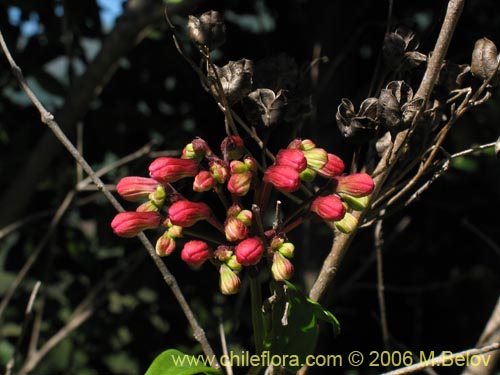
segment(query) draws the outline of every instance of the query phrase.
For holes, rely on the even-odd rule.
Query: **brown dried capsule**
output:
[[[192,42],[200,46],[205,46],[211,50],[215,49],[222,45],[225,41],[226,35],[226,28],[222,16],[219,12],[211,10],[202,14],[199,18],[190,15],[188,21],[187,27],[189,36]]]
[[[252,60],[242,59],[237,61],[231,61],[221,68],[216,67],[217,74],[222,86],[222,88],[228,100],[229,104],[233,104],[241,100],[251,92],[253,71],[253,64]],[[216,93],[214,86],[212,90]]]
[[[371,140],[376,134],[377,129],[376,122],[377,106],[378,98],[368,98],[363,101],[358,112],[356,114],[354,106],[350,100],[344,97],[338,108],[336,115],[336,121],[341,134],[347,139],[355,143],[362,143]]]
[[[272,90],[266,88],[262,88],[254,91],[249,94],[244,104],[245,113],[249,120],[254,124],[269,127],[276,125],[283,120],[285,112],[285,107],[287,103],[285,96],[282,90],[275,92]]]
[[[427,59],[425,55],[417,51],[416,50],[419,44],[414,32],[408,28],[402,26],[399,27],[393,32],[386,35],[382,49],[383,56],[386,63],[392,70],[403,71],[409,70],[419,65]]]
[[[492,84],[498,83],[500,76],[497,69],[499,57],[496,45],[490,40],[486,38],[483,38],[476,41],[472,55],[471,71],[474,76],[484,81],[495,75],[492,80]]]

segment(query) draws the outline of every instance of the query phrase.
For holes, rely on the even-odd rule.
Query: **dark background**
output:
[[[184,60],[177,54],[160,13],[147,9],[141,22],[129,15],[115,22],[102,18],[107,8],[106,1],[4,0],[0,2],[0,27],[16,60],[39,96],[74,141],[77,122],[83,124],[84,156],[95,169],[134,151],[152,139],[160,143],[157,150],[179,150],[195,136],[201,136],[216,150],[224,134],[222,114]],[[92,317],[57,346],[41,363],[34,374],[142,374],[158,352],[174,347],[192,354],[199,352],[184,317],[171,294],[138,241],[116,238],[108,225],[115,213],[105,200],[92,192],[80,192],[0,320],[0,367],[9,360],[21,328],[25,305],[35,280],[43,280],[44,310],[40,341],[41,345],[66,322],[71,312],[106,272],[123,263],[117,275],[97,299]],[[500,164],[491,151],[460,159],[420,200],[385,222],[384,275],[386,286],[387,315],[393,350],[456,351],[474,346],[496,302],[500,290],[498,216],[500,205]],[[329,61],[319,63],[319,80],[313,82],[313,112],[301,128],[300,136],[314,138],[319,145],[349,161],[352,149],[340,136],[334,119],[341,97],[349,97],[357,107],[367,95],[386,27],[387,1],[206,1],[196,6],[185,0],[180,6],[182,15],[216,9],[226,13],[228,38],[215,57],[217,65],[244,57],[255,61],[281,52],[292,56],[302,68],[311,63],[315,45]],[[0,297],[46,232],[54,210],[75,183],[75,166],[70,156],[50,140],[36,110],[26,101],[3,58],[0,67],[0,226],[44,212],[0,240]],[[372,228],[358,234],[324,303],[341,320],[342,334],[336,339],[328,326],[323,327],[317,352],[328,354],[345,354],[357,349],[367,356],[371,350],[383,350],[377,297]],[[217,351],[219,347],[218,322],[223,321],[230,347],[235,351],[252,349],[247,290],[227,298],[218,293],[217,273],[210,266],[194,272],[181,262],[177,253],[166,259]],[[447,57],[457,63],[469,63],[475,40],[484,36],[500,42],[500,9],[495,1],[467,1]],[[457,122],[444,146],[451,154],[477,144],[495,141],[499,135],[499,96],[496,92],[491,100]],[[413,27],[421,39],[421,53],[431,52],[447,6],[445,1],[401,1],[394,4],[392,24]],[[329,228],[314,224],[295,231],[291,236],[297,247],[296,274],[293,281],[308,289],[331,245]],[[124,175],[147,175],[148,156],[106,174],[105,181],[113,185]],[[346,364],[335,373],[380,373],[383,368],[351,368]],[[92,50],[116,50],[108,59],[93,61]],[[99,63],[109,67],[81,81],[81,74]],[[287,143],[289,132],[276,130],[276,143]],[[310,374],[330,374],[332,369],[316,368]],[[105,42],[112,35],[120,36],[110,45]],[[86,98],[86,84],[94,87]],[[184,18],[174,17],[174,21],[181,26]],[[438,373],[459,373],[454,369]],[[21,354],[27,349],[24,339]],[[183,34],[181,42],[189,43]]]

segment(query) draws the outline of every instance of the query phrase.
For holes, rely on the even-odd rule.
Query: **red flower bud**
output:
[[[220,287],[222,294],[229,295],[237,293],[239,289],[241,282],[237,274],[230,267],[225,264],[222,264],[219,271],[220,273]]]
[[[248,170],[252,172],[256,172],[257,170],[257,161],[252,157],[246,156],[243,161],[246,166],[247,166]]]
[[[289,259],[288,259],[279,252],[275,252],[273,255],[273,263],[271,269],[273,277],[277,281],[282,281],[287,280],[291,278],[294,270],[293,265]]]
[[[209,167],[213,177],[218,183],[223,184],[226,180],[229,173],[228,174],[228,169],[225,163],[221,160],[216,160],[218,161],[213,161],[209,163]]]
[[[114,232],[119,236],[127,238],[134,237],[142,231],[147,229],[151,229],[159,227],[161,223],[161,215],[157,212],[121,212],[116,215],[111,223],[111,226]]]
[[[221,262],[225,262],[229,260],[234,254],[234,248],[231,246],[223,245],[219,245],[214,252],[214,258],[219,261]]]
[[[193,190],[197,192],[203,192],[212,189],[215,184],[215,181],[210,172],[206,171],[200,171],[195,177],[193,184]]]
[[[357,173],[349,175],[336,177],[337,183],[336,192],[348,194],[355,197],[361,197],[369,195],[373,191],[374,187],[374,181],[368,174],[364,173]]]
[[[314,212],[323,219],[329,221],[336,221],[341,220],[344,216],[346,212],[344,207],[340,198],[334,195],[329,195],[327,196],[319,196],[312,202],[311,207],[311,211]]]
[[[253,215],[252,211],[248,210],[243,210],[237,214],[236,217],[236,218],[240,220],[247,226],[251,226],[252,222]]]
[[[247,172],[232,174],[228,182],[227,189],[228,187],[229,192],[237,196],[245,196],[248,192],[251,186],[252,178],[252,172],[247,171]]]
[[[303,151],[305,157],[307,161],[307,167],[308,167],[316,171],[324,167],[327,162],[328,158],[328,154],[325,149],[319,148],[314,148],[314,149]]]
[[[165,232],[165,234],[158,238],[155,248],[156,252],[159,256],[167,256],[171,254],[175,249],[176,245],[176,243],[175,239],[171,237],[168,233],[169,232]]]
[[[236,254],[237,260],[241,265],[246,266],[256,265],[260,260],[262,256],[264,248],[262,241],[257,237],[252,237],[244,240],[237,245],[235,250]]]
[[[197,240],[193,240],[186,243],[183,248],[181,252],[181,257],[183,261],[192,266],[196,267],[200,266],[209,258],[210,254],[210,248],[206,242]]]
[[[224,229],[227,240],[231,242],[244,239],[248,236],[248,229],[246,225],[240,220],[234,217],[230,217],[226,220]]]
[[[271,184],[277,189],[284,192],[293,192],[299,190],[300,184],[299,173],[293,168],[288,166],[280,165],[273,165],[266,170],[264,174],[263,181]]]
[[[300,173],[307,167],[307,161],[305,157],[303,152],[297,149],[283,149],[278,152],[276,159],[276,165],[282,165],[291,167]]]
[[[248,171],[248,167],[242,162],[237,160],[233,160],[230,164],[230,173],[232,174],[243,173]]]
[[[154,193],[159,184],[156,180],[149,178],[142,177],[128,176],[120,180],[116,187],[118,194],[123,198],[128,201],[136,201],[140,200],[149,196],[149,194]]]
[[[345,165],[344,167],[344,162],[337,156],[333,154],[328,153],[328,158],[327,163],[320,169],[316,171],[322,176],[328,178],[332,178],[339,175],[343,172]]]
[[[194,177],[198,172],[198,164],[195,160],[183,159],[168,157],[160,157],[152,162],[149,167],[150,177],[162,183],[171,183],[186,177]]]
[[[181,200],[176,202],[171,205],[168,211],[169,218],[172,224],[177,225],[183,227],[190,227],[200,220],[207,220],[212,216],[212,212],[208,205],[204,203],[200,202],[193,202],[186,200]]]

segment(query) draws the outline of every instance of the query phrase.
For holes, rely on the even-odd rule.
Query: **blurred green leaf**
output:
[[[464,172],[471,173],[477,171],[479,167],[478,161],[476,159],[469,157],[458,157],[452,161],[452,167],[459,170]]]
[[[155,358],[145,374],[146,375],[193,375],[201,373],[207,375],[216,374],[221,374],[218,370],[205,366],[201,357],[196,357],[187,355],[175,349],[168,349]],[[207,358],[207,362],[211,359]]]
[[[332,313],[326,310],[317,302],[305,297],[301,291],[292,283],[285,281],[284,295],[277,302],[272,305],[271,329],[267,333],[265,340],[265,346],[271,351],[271,355],[277,355],[289,362],[282,363],[287,370],[295,371],[301,367],[301,363],[305,363],[306,357],[314,352],[319,332],[319,328],[317,322],[318,319],[324,320],[331,324],[336,332],[340,331],[340,326],[338,321]]]

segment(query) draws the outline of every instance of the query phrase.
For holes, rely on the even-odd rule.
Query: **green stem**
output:
[[[254,334],[255,346],[256,354],[259,355],[262,353],[263,339],[263,333],[264,325],[263,327],[262,308],[262,303],[261,286],[259,282],[256,277],[251,276],[250,279],[251,304],[252,314],[252,322]]]

